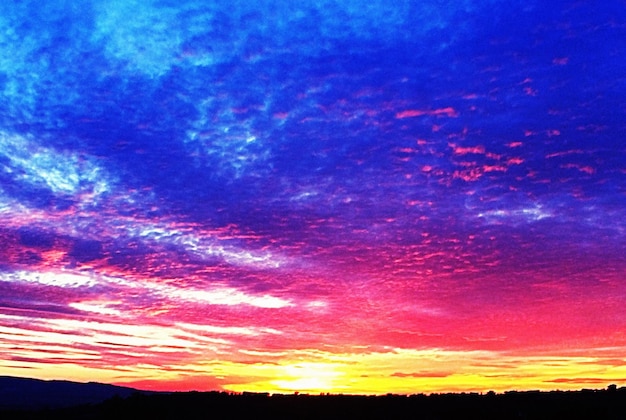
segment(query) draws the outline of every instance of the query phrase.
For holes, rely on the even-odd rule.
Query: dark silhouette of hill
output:
[[[136,389],[92,382],[88,383],[81,383],[68,381],[54,380],[50,381],[26,378],[4,376],[0,376],[0,410],[19,410],[52,409],[89,404],[97,404],[116,396],[123,398],[138,392]]]
[[[98,404],[69,407],[49,410],[0,412],[0,418],[35,419],[187,419],[232,419],[247,418],[290,419],[422,419],[426,420],[453,419],[479,419],[484,420],[499,419],[609,419],[613,420],[626,419],[626,389],[612,386],[605,390],[562,391],[542,392],[535,391],[479,394],[475,393],[418,395],[357,396],[353,395],[277,395],[246,393],[242,394],[231,394],[224,392],[197,392],[150,394],[135,393],[127,397],[116,396]]]

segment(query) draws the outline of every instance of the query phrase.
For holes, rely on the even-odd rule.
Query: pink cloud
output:
[[[478,146],[465,147],[455,146],[453,147],[453,151],[455,155],[477,154],[484,154],[485,150],[484,146],[480,145]]]
[[[447,107],[431,110],[409,110],[401,111],[396,113],[396,118],[399,119],[409,118],[423,116],[438,116],[457,117],[458,115],[457,111],[451,107]]]

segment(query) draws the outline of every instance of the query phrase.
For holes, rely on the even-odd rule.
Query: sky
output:
[[[0,375],[102,382],[159,390],[203,390],[369,394],[602,388],[626,383],[626,7],[624,1],[404,0],[230,1],[154,0],[31,1],[0,3]]]

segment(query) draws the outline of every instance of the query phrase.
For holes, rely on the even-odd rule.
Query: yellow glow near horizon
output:
[[[198,390],[222,389],[237,392],[250,391],[280,393],[298,392],[309,393],[383,394],[390,392],[402,394],[440,392],[572,389],[605,387],[609,384],[626,382],[626,365],[620,355],[625,353],[625,348],[590,348],[563,355],[536,350],[517,354],[472,350],[384,348],[370,351],[365,347],[347,347],[345,351],[334,352],[315,349],[268,351],[237,350],[231,340],[238,336],[249,337],[278,332],[247,328],[206,327],[190,328],[186,325],[165,326],[153,325],[136,326],[61,319],[39,321],[40,331],[28,333],[19,326],[20,316],[4,316],[5,320],[16,321],[15,326],[0,326],[0,350],[19,350],[19,357],[0,361],[0,375],[27,376],[43,379],[64,379],[82,381],[96,381],[120,384],[148,381],[156,384],[155,388],[167,390],[169,384],[207,387]],[[230,339],[217,338],[227,333]]]
[[[351,354],[328,354],[328,359],[333,363],[304,362],[288,363],[278,366],[261,364],[253,368],[255,380],[247,383],[225,384],[225,388],[232,391],[282,392],[291,391],[314,393],[384,394],[390,392],[402,394],[442,392],[476,392],[518,390],[580,389],[586,387],[602,387],[626,377],[626,366],[616,366],[608,369],[602,360],[586,357],[568,357],[564,358],[533,356],[525,357],[502,356],[496,353],[482,352],[454,352],[439,350],[404,350],[385,353]],[[231,373],[250,372],[250,367],[238,366]],[[266,379],[259,379],[263,372],[267,375]]]
[[[253,364],[215,361],[186,365],[173,365],[166,369],[155,365],[143,364],[116,370],[87,367],[72,363],[56,363],[0,362],[0,374],[23,376],[24,365],[30,365],[29,375],[42,379],[69,379],[79,381],[96,381],[121,384],[145,380],[161,382],[165,390],[169,382],[176,382],[190,376],[219,379],[224,389],[235,392],[251,391],[256,392],[285,393],[297,392],[308,393],[383,394],[390,392],[400,394],[445,392],[476,392],[518,390],[580,389],[585,387],[604,388],[609,384],[623,382],[626,377],[626,366],[607,367],[602,360],[585,357],[556,358],[552,357],[504,357],[493,354],[491,359],[466,357],[462,366],[455,371],[444,371],[448,363],[455,364],[464,358],[463,352],[442,352],[439,362],[429,366],[430,370],[419,370],[419,365],[415,363],[417,351],[408,358],[396,353],[381,353],[328,355],[330,359],[337,358],[344,359],[330,362],[306,361],[301,360],[277,364],[260,362]],[[424,357],[425,363],[432,363],[432,358]],[[405,372],[397,371],[403,366]]]

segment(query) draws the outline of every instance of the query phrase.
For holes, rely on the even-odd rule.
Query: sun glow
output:
[[[327,363],[298,363],[282,367],[283,375],[278,377],[279,379],[270,382],[281,390],[288,391],[311,392],[322,392],[337,389],[338,385],[337,381],[342,378],[343,374],[337,370],[335,365]]]

